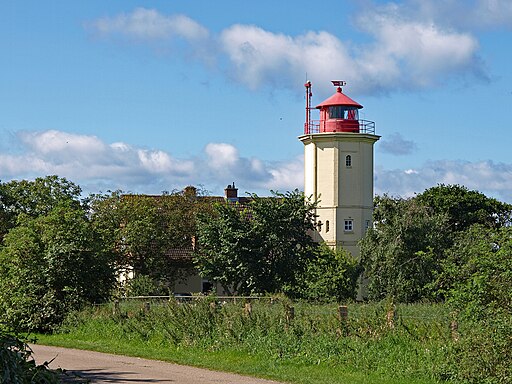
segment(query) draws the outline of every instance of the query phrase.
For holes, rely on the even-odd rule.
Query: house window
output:
[[[347,232],[352,232],[353,230],[353,219],[347,219],[345,220],[344,221],[344,231]]]
[[[213,288],[213,283],[207,280],[202,280],[202,293],[206,294],[211,293],[211,292]]]
[[[325,224],[325,231],[328,232],[329,232],[329,221],[327,220]]]
[[[346,165],[346,167],[351,167],[352,165],[352,160],[351,155],[347,155],[345,159]]]

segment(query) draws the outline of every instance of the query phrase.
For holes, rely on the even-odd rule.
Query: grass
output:
[[[444,307],[439,305],[398,306],[395,317],[387,317],[389,307],[385,303],[370,305],[350,305],[348,321],[341,322],[337,315],[337,307],[333,305],[315,305],[304,303],[294,303],[294,319],[286,316],[287,305],[253,302],[250,315],[244,309],[244,303],[218,305],[208,299],[196,303],[181,304],[173,301],[153,303],[149,311],[144,311],[141,303],[131,302],[123,303],[115,315],[112,306],[93,307],[71,315],[60,331],[50,335],[38,335],[38,343],[148,358],[294,383],[402,383],[421,384],[445,382],[443,378],[449,377],[449,361],[451,340],[448,315]]]

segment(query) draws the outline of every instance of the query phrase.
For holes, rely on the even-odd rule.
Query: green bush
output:
[[[47,215],[32,218],[22,214],[18,219],[18,225],[10,230],[4,239],[4,245],[0,252],[0,320],[16,329],[24,331],[50,331],[61,322],[69,311],[80,308],[83,304],[103,301],[109,298],[115,281],[110,252],[105,250],[82,209],[75,209],[66,205],[54,207]]]
[[[499,383],[512,382],[512,227],[505,227],[497,229],[491,229],[480,226],[474,226],[457,240],[444,266],[445,273],[439,278],[448,286],[452,287],[448,295],[450,304],[458,314],[458,319],[465,325],[460,328],[460,342],[455,345],[457,359],[453,362],[457,367],[456,378],[473,383]]]
[[[307,261],[303,272],[297,280],[297,287],[290,287],[289,291],[294,295],[309,300],[325,302],[339,302],[355,300],[358,280],[361,270],[359,263],[347,252],[342,249],[334,250],[322,243],[314,250],[312,258]]]
[[[0,384],[51,384],[60,382],[57,373],[48,369],[47,363],[41,365],[37,365],[32,357],[32,352],[26,343],[13,335],[4,331],[0,331]]]
[[[169,295],[170,291],[169,287],[164,283],[155,279],[150,276],[146,275],[138,275],[134,278],[129,280],[126,287],[126,296],[164,296]]]

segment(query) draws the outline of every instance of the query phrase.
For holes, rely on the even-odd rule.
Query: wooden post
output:
[[[120,312],[119,307],[119,300],[116,299],[113,304],[113,315],[115,316],[119,315]]]
[[[251,317],[252,313],[252,306],[251,302],[247,302],[244,307],[244,313],[246,316]]]
[[[210,302],[209,306],[210,308],[210,312],[212,315],[216,313],[217,309],[217,305],[216,302]]]
[[[294,312],[294,307],[292,306],[286,305],[285,310],[286,321],[286,325],[289,326],[293,320],[294,318],[295,313]]]
[[[452,313],[452,319],[450,323],[451,337],[454,342],[458,342],[460,340],[460,336],[458,330],[458,323],[457,318],[458,314],[459,313],[456,312]]]
[[[143,311],[146,314],[150,312],[150,302],[144,302]]]
[[[339,306],[338,309],[338,318],[340,322],[340,328],[336,329],[338,336],[344,336],[348,334],[348,307],[346,306]]]
[[[344,325],[348,319],[348,307],[346,306],[339,306],[338,309],[338,315],[340,322],[342,322]]]
[[[392,304],[386,315],[386,319],[387,327],[390,329],[394,329],[396,316],[396,308],[394,304]]]

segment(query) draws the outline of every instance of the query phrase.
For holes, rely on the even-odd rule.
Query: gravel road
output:
[[[159,361],[73,349],[38,345],[30,345],[34,353],[34,358],[38,364],[54,359],[50,366],[55,369],[60,368],[65,369],[69,378],[65,382],[76,382],[72,377],[78,377],[84,379],[77,381],[95,383],[116,383],[123,384],[146,383],[208,384],[226,384],[230,383],[243,384],[276,384],[277,382],[221,372],[174,364]]]

